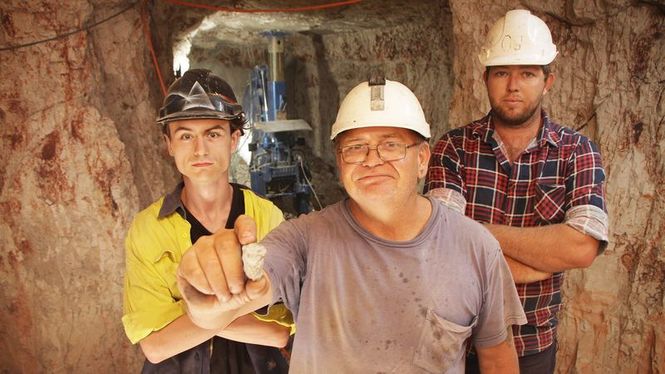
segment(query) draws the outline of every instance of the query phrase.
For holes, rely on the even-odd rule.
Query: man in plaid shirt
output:
[[[561,305],[561,288],[564,270],[588,267],[607,244],[608,221],[603,188],[605,176],[597,146],[585,137],[550,120],[542,107],[542,100],[556,80],[549,67],[557,53],[546,24],[526,10],[514,10],[509,12],[494,25],[479,57],[486,69],[483,76],[492,110],[483,118],[445,134],[435,146],[424,188],[426,193],[439,198],[451,207],[484,224],[500,243],[505,257],[509,265],[528,320],[527,325],[513,326],[514,342],[519,356],[521,373],[553,373],[555,364],[557,313]],[[467,373],[478,372],[477,357],[471,352],[467,359]]]

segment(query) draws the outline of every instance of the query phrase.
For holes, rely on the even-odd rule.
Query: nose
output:
[[[511,73],[508,77],[507,86],[507,90],[511,92],[514,92],[519,90],[519,76],[518,74]]]
[[[363,166],[372,167],[383,164],[384,162],[379,155],[377,147],[371,148],[371,146],[368,150],[368,153],[363,163],[362,162]]]
[[[195,156],[204,156],[208,154],[208,145],[207,145],[204,137],[196,137],[195,142],[195,147],[194,152]]]

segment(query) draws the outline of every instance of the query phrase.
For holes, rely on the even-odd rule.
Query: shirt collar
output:
[[[546,142],[554,147],[558,147],[561,138],[554,125],[549,118],[549,117],[543,109],[541,112],[541,116],[543,120],[543,124],[542,129],[538,137],[538,145],[543,146]]]
[[[536,142],[540,146],[544,146],[547,142],[554,147],[558,147],[560,137],[546,112],[541,109],[542,126],[537,136]],[[484,142],[489,143],[494,134],[494,125],[491,119],[492,117],[492,110],[486,116],[479,120],[472,123],[471,127],[473,135],[479,138],[482,138]]]
[[[177,211],[181,216],[186,217],[186,211],[183,203],[181,198],[181,194],[184,187],[184,183],[182,180],[174,189],[174,190],[167,194],[165,197],[159,212],[158,218],[163,218],[172,214]]]

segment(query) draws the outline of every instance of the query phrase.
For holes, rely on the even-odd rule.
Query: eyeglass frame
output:
[[[356,145],[341,146],[337,149],[337,153],[340,154],[343,161],[346,164],[359,165],[367,161],[368,156],[370,151],[376,150],[378,156],[383,162],[387,162],[398,161],[406,158],[407,150],[411,148],[419,145],[423,143],[423,141],[418,141],[412,144],[408,145],[404,143],[398,142],[389,141],[387,142],[380,143],[374,147],[371,148],[369,144],[363,144],[361,145],[368,148],[363,159],[359,161],[353,162],[349,162],[345,160],[344,153],[344,149],[347,148],[353,147]],[[404,147],[404,151],[403,156],[399,158],[391,159],[387,160],[382,157],[379,147],[383,145],[390,143],[399,144]]]

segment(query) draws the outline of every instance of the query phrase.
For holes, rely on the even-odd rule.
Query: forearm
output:
[[[507,264],[511,272],[514,282],[518,284],[530,283],[538,281],[547,279],[551,277],[552,273],[545,272],[537,270],[506,255],[504,255]]]
[[[147,359],[153,363],[157,363],[198,345],[216,335],[217,330],[209,330],[203,329],[195,325],[187,315],[183,315],[178,318],[163,328],[150,334],[139,342],[142,350]]]
[[[212,329],[218,331],[224,330],[235,320],[240,317],[248,314],[268,304],[270,300],[267,296],[252,300],[235,301],[245,297],[237,295],[227,303],[232,306],[219,304],[216,299],[208,301],[213,305],[203,307],[189,303],[187,305],[187,313],[194,324],[205,329]],[[235,304],[235,309],[228,309],[224,310],[224,308],[233,308]]]
[[[274,322],[268,322],[260,321],[252,315],[248,314],[237,319],[218,334],[220,336],[228,339],[246,343],[263,345],[266,346],[283,347],[287,344],[290,334],[290,328],[286,327]]]
[[[508,334],[507,339],[495,346],[487,348],[480,348],[476,347],[476,350],[478,357],[480,372],[483,374],[519,374],[519,364],[515,348],[513,342],[512,334]]]
[[[550,273],[559,272],[570,269],[588,267],[596,257],[599,244],[597,240],[574,229],[565,224],[557,224],[534,227],[514,227],[503,225],[486,224],[486,227],[498,240],[505,255],[514,259],[537,270]]]
[[[284,346],[289,338],[289,328],[277,324],[260,321],[248,314],[236,318],[221,330],[203,329],[192,322],[188,315],[183,315],[161,329],[152,333],[143,339],[139,343],[144,354],[150,362],[157,363],[196,346],[216,335],[232,340],[248,343],[272,346]]]

